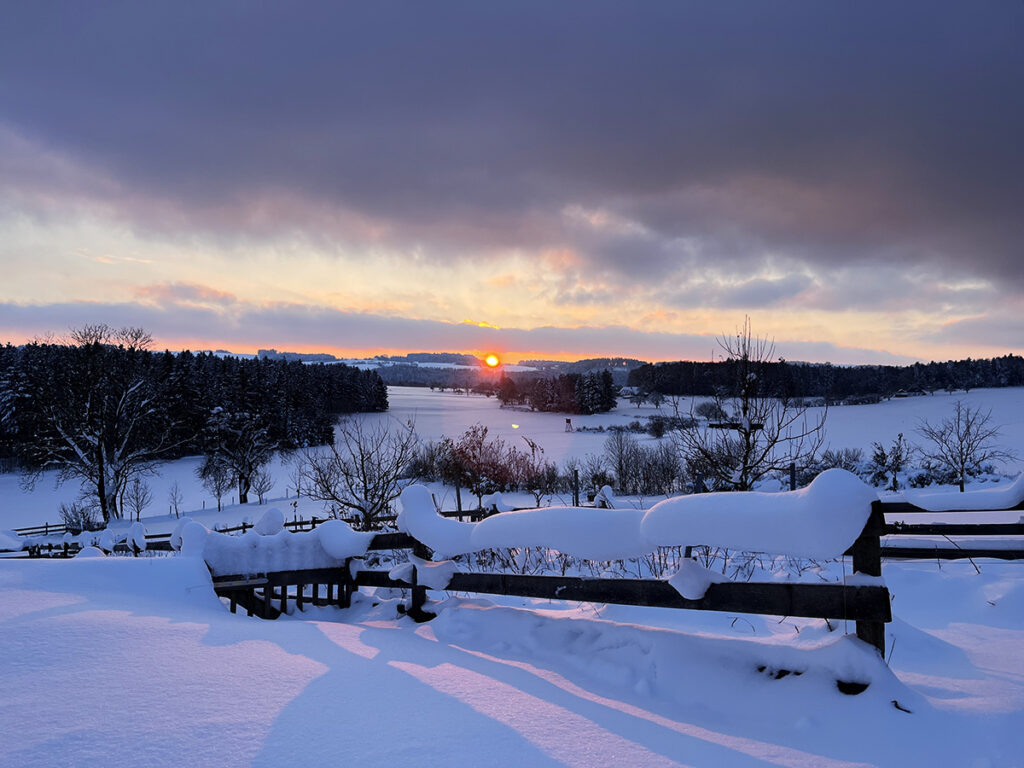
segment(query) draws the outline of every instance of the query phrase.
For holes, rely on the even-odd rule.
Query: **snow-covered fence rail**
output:
[[[992,558],[1010,560],[1024,559],[1024,516],[1017,522],[995,523],[934,522],[908,523],[901,520],[886,523],[884,530],[886,538],[882,545],[882,557],[904,559],[933,559]],[[915,492],[902,501],[886,501],[877,503],[883,515],[930,514],[937,516],[1024,510],[1024,473],[1015,482],[991,489],[961,493]],[[970,537],[958,542],[951,537]]]

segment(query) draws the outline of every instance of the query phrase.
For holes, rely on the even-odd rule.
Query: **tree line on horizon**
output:
[[[906,366],[880,365],[839,366],[828,363],[805,363],[780,360],[763,363],[759,371],[764,388],[780,397],[801,398],[820,398],[830,403],[861,399],[866,402],[890,398],[899,394],[930,394],[936,391],[968,391],[974,388],[1024,386],[1024,358],[1009,354],[998,358],[910,364]],[[646,364],[630,371],[627,384],[642,392],[676,396],[715,396],[735,380],[737,360],[728,359],[714,362],[684,361]]]

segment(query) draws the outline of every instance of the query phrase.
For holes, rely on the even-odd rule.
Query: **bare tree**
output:
[[[251,490],[257,494],[259,504],[263,504],[267,494],[271,491],[275,484],[273,477],[267,472],[265,468],[261,468],[252,476],[251,483]]]
[[[177,519],[180,516],[180,507],[183,502],[183,494],[179,483],[176,479],[168,490],[168,501]]]
[[[378,519],[387,513],[402,491],[401,480],[416,454],[417,440],[412,424],[393,428],[386,423],[368,426],[359,420],[353,419],[342,422],[338,427],[336,443],[325,450],[307,449],[297,464],[297,477],[308,496],[356,514],[363,529],[368,530],[378,527]]]
[[[934,425],[925,419],[917,430],[931,445],[921,450],[924,457],[940,467],[948,469],[957,476],[960,492],[964,492],[966,476],[977,473],[986,462],[999,461],[1014,458],[1013,452],[999,447],[995,441],[1001,436],[1000,428],[991,422],[991,410],[983,412],[980,408],[973,408],[957,400],[951,416]]]
[[[237,479],[239,504],[248,504],[248,494],[251,489],[254,475],[271,459],[275,445],[271,439],[267,428],[259,415],[245,412],[231,413],[217,406],[208,419],[205,433],[206,453],[204,464],[221,464],[230,475]]]
[[[544,458],[544,449],[528,437],[522,436],[530,449],[530,454],[515,452],[510,456],[516,464],[516,471],[518,482],[534,496],[535,506],[539,507],[544,496],[555,492],[559,482],[559,476],[558,469],[556,464]]]
[[[705,428],[695,422],[675,429],[677,446],[691,468],[713,483],[718,490],[750,491],[764,476],[783,470],[792,462],[803,465],[814,456],[822,445],[827,411],[813,417],[804,406],[796,403],[783,392],[771,391],[767,384],[770,365],[776,362],[773,341],[754,336],[748,317],[743,325],[734,336],[718,339],[731,373],[729,386],[715,397],[715,406],[726,418]]]
[[[129,520],[134,515],[136,521],[140,521],[141,513],[153,500],[153,494],[148,484],[143,481],[138,477],[134,477],[128,485],[125,492],[124,508],[128,513]]]
[[[205,461],[196,472],[204,486],[216,497],[218,511],[222,510],[222,500],[224,496],[231,488],[234,482],[234,476],[226,465],[220,462]]]
[[[25,487],[31,488],[46,469],[58,470],[60,483],[73,478],[81,481],[84,492],[93,498],[105,522],[122,516],[119,503],[130,481],[151,471],[156,463],[173,447],[168,423],[170,416],[160,408],[157,387],[147,380],[141,368],[140,345],[148,344],[149,335],[142,329],[112,329],[102,323],[71,330],[69,339],[76,347],[67,372],[67,381],[44,392],[39,405],[45,427],[27,447],[30,465],[24,478]]]

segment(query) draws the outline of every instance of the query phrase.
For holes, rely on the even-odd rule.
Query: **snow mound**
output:
[[[91,546],[87,546],[82,549],[75,555],[74,559],[83,558],[101,558],[106,556],[102,549]]]
[[[669,579],[669,584],[683,597],[690,600],[698,600],[704,597],[711,584],[716,583],[721,583],[729,581],[726,577],[703,566],[693,560],[686,559],[681,562],[679,571]]]
[[[945,511],[994,510],[1008,510],[1024,503],[1024,473],[1022,473],[1011,483],[995,487],[972,491],[932,492],[908,491],[904,493],[904,499],[908,502],[928,511],[938,512]]]
[[[807,487],[796,491],[780,493],[745,492],[700,494],[668,499],[657,504],[646,513],[641,526],[644,538],[650,546],[679,545],[707,545],[747,551],[758,551],[821,559],[840,557],[861,532],[871,512],[871,504],[877,498],[875,492],[853,474],[841,469],[831,469],[822,473]]]
[[[279,508],[274,507],[267,510],[261,517],[254,527],[254,531],[260,535],[275,535],[281,532],[284,528],[284,524],[285,520],[284,515]]]
[[[23,543],[18,535],[12,531],[0,531],[0,551],[19,551],[22,549]]]

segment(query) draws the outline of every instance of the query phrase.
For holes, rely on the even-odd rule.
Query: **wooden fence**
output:
[[[854,620],[858,637],[884,651],[884,625],[891,620],[889,593],[884,586],[858,586],[773,582],[712,583],[700,599],[686,599],[662,579],[613,579],[495,573],[455,572],[446,586],[447,591],[492,594],[550,599],[756,614]],[[290,599],[300,610],[305,604],[349,606],[352,594],[361,587],[398,588],[412,590],[408,614],[419,622],[434,617],[426,608],[426,587],[418,582],[416,566],[412,564],[408,579],[393,579],[387,571],[363,569],[352,572],[352,561],[346,561],[342,567],[265,573],[218,575],[212,579],[217,593],[227,598],[233,611],[242,606],[249,614],[271,619],[286,611]],[[881,576],[880,537],[885,526],[880,509],[875,506],[863,531],[850,550],[854,570],[869,576]],[[431,556],[428,547],[405,533],[380,533],[373,538],[368,550],[408,549],[425,560]]]

